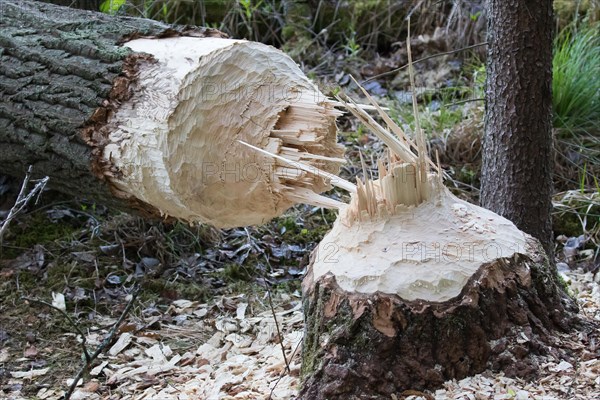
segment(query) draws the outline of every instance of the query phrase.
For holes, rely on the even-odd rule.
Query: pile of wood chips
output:
[[[221,299],[218,306],[183,300],[174,301],[166,312],[171,316],[167,319],[155,315],[144,322],[145,329],[139,329],[139,322],[129,322],[111,348],[99,359],[100,363],[91,371],[91,378],[80,384],[71,398],[76,400],[115,399],[179,399],[293,399],[299,387],[300,357],[303,328],[303,318],[299,293],[279,295],[274,300],[277,325],[266,300],[259,306],[250,302],[245,295]],[[540,374],[538,381],[528,382],[509,378],[488,371],[463,380],[446,382],[444,388],[432,393],[409,391],[391,397],[397,399],[541,399],[600,399],[600,374],[599,343],[582,333],[575,332],[556,336],[562,345],[572,350],[577,362],[571,363],[548,355],[538,359]],[[571,289],[577,294],[583,318],[600,322],[600,287],[591,274],[569,273]],[[43,370],[11,371],[13,383],[29,384],[52,371]],[[36,398],[43,400],[59,400],[70,381],[57,382],[57,387],[40,389]],[[90,345],[99,344],[106,332],[99,331],[86,337]],[[10,399],[24,399],[17,393],[13,393]],[[253,308],[267,309],[253,315]],[[105,320],[101,325],[105,327],[110,320]],[[283,339],[281,344],[278,331]]]

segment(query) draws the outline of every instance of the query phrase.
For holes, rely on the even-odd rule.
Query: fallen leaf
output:
[[[46,388],[41,388],[36,395],[40,400],[44,400],[53,398],[54,397],[59,397],[63,395],[61,393],[60,396],[57,390]]]
[[[38,352],[37,348],[34,346],[28,346],[24,351],[23,356],[29,358],[33,358],[37,356]]]

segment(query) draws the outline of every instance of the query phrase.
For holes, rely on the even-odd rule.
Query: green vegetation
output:
[[[553,64],[553,96],[554,126],[569,135],[585,132],[599,134],[600,130],[600,73],[600,45],[599,24],[577,28],[572,26],[565,29],[556,39]]]
[[[589,238],[593,239],[590,244],[595,240],[600,241],[600,193],[597,189],[584,191],[578,190],[572,190],[557,194],[554,199],[553,229],[556,235],[564,235],[567,237],[576,237],[582,234],[586,234]]]
[[[55,222],[51,221],[45,212],[41,211],[36,211],[21,218],[15,223],[10,228],[7,235],[4,239],[4,245],[0,247],[0,258],[13,258],[36,245],[43,245],[57,241],[64,240],[68,241],[72,239],[72,234],[77,231],[77,227],[67,221]]]
[[[100,10],[101,12],[109,14],[114,15],[118,12],[121,7],[126,4],[126,0],[104,0],[100,5]]]
[[[421,95],[422,101],[418,108],[420,125],[424,132],[430,137],[441,134],[446,130],[455,127],[465,119],[469,110],[455,103],[459,103],[461,97],[458,89],[452,88],[442,89],[443,90],[425,92]],[[412,111],[412,105],[402,105],[393,109],[391,115],[401,124],[414,129],[415,117]]]

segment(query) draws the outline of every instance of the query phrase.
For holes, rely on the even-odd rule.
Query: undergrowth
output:
[[[554,127],[560,129],[563,135],[572,136],[578,134],[600,134],[600,35],[598,35],[600,24],[577,28],[572,26],[565,29],[557,38],[555,43],[553,63],[553,95]]]

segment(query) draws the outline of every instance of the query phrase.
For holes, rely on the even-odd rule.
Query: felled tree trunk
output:
[[[150,215],[175,217],[190,222],[208,222],[220,228],[262,223],[280,214],[298,201],[330,206],[334,203],[316,194],[330,188],[328,180],[311,171],[297,170],[254,151],[240,141],[330,172],[337,171],[342,152],[337,144],[334,103],[326,99],[288,56],[271,47],[249,41],[225,39],[222,33],[212,29],[173,27],[149,20],[110,16],[26,0],[2,0],[0,25],[0,173],[21,177],[31,164],[37,176],[49,175],[51,187],[66,193],[126,209],[138,209]]]
[[[575,305],[555,283],[554,273],[539,242],[521,231],[507,219],[453,196],[442,183],[439,167],[431,170],[432,162],[426,158],[423,134],[414,145],[380,108],[382,117],[397,137],[388,132],[363,111],[352,105],[348,108],[390,147],[392,156],[379,162],[379,179],[359,181],[348,205],[342,209],[332,229],[314,251],[303,285],[305,321],[306,325],[303,352],[301,399],[388,399],[407,390],[436,389],[446,380],[463,378],[490,368],[504,371],[508,376],[531,377],[539,369],[531,355],[542,353],[552,344],[552,331],[568,331]]]

